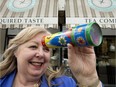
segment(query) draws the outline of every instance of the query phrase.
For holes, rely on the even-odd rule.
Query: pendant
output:
[[[40,86],[36,83],[35,85],[34,83],[34,87],[38,87]]]

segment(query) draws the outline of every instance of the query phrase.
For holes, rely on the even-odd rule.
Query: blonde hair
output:
[[[10,41],[8,47],[5,51],[3,55],[4,60],[1,62],[0,63],[0,78],[1,78],[6,75],[10,73],[16,69],[17,67],[17,61],[14,55],[15,50],[22,44],[23,44],[31,39],[39,33],[46,33],[50,34],[50,32],[49,32],[45,29],[41,27],[28,27],[24,29],[19,33],[11,40]],[[51,66],[49,66],[45,74],[46,74],[49,86],[51,85],[50,83],[52,79],[61,75],[61,72],[59,71],[54,71]]]

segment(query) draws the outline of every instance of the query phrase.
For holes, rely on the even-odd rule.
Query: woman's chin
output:
[[[34,70],[35,71],[31,70],[33,71],[30,71],[30,74],[33,76],[41,76],[42,75],[42,71],[40,71]]]

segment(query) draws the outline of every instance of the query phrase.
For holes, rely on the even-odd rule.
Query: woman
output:
[[[52,68],[49,63],[50,59],[50,49],[46,47],[43,46],[41,42],[41,38],[46,35],[47,35],[51,34],[45,29],[40,27],[28,27],[24,29],[16,36],[16,37],[9,42],[8,50],[7,48],[3,55],[4,61],[3,60],[0,64],[1,73],[0,71],[0,86],[3,87],[78,87],[75,85],[77,85],[75,81],[71,78],[66,76],[63,76],[60,71],[53,71]],[[93,47],[74,47],[70,44],[68,44],[68,59],[69,65],[71,69],[73,74],[78,82],[78,86],[81,87],[102,87],[101,83],[99,80],[96,70],[96,59]]]

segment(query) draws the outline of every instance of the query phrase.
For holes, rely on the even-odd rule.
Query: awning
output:
[[[38,26],[42,26],[46,28],[58,28],[58,0],[36,0],[36,3],[33,8],[24,12],[14,12],[8,9],[7,6],[7,1],[10,1],[8,0],[0,0],[0,28],[4,29],[9,28],[13,29],[15,28],[19,28],[21,29],[28,26],[34,25]],[[79,25],[79,24],[83,24],[88,23],[94,21],[98,22],[102,28],[107,28],[116,29],[116,10],[115,10],[108,12],[103,12],[95,10],[89,7],[88,2],[89,0],[65,0],[66,2],[66,26],[67,28]],[[15,0],[13,1],[17,1],[19,0]]]
[[[34,25],[38,26],[42,26],[46,28],[58,28],[58,5],[57,7],[58,0],[36,0],[36,3],[33,8],[24,12],[16,12],[9,10],[7,5],[9,4],[7,2],[10,0],[0,0],[0,28],[4,29],[9,28],[13,29],[16,28],[20,28],[20,29],[25,27],[33,25],[34,27]]]
[[[67,27],[71,27],[81,24],[83,24],[95,21],[96,22],[101,26],[101,27],[106,29],[107,28],[116,29],[116,6],[115,9],[113,11],[107,12],[106,12],[95,10],[91,8],[90,7],[88,3],[88,1],[93,1],[91,0],[66,0],[66,27],[69,28]]]

